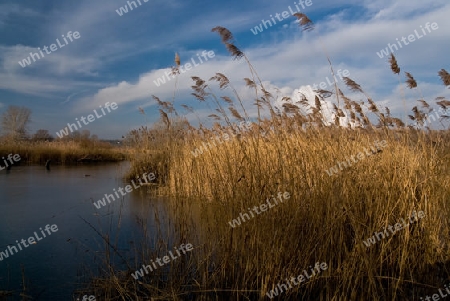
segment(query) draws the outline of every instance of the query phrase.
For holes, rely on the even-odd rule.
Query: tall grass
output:
[[[26,163],[29,164],[45,164],[47,160],[51,160],[55,164],[68,164],[80,162],[114,162],[124,160],[129,152],[126,148],[121,148],[115,147],[105,142],[98,141],[94,142],[58,141],[17,141],[5,140],[0,142],[0,155],[3,156],[10,154],[19,154],[21,159],[20,164]]]
[[[247,86],[255,91],[255,102],[258,109],[258,119],[248,131],[237,133],[236,122],[249,121],[249,115],[242,100],[225,75],[218,73],[208,81],[194,76],[193,95],[201,102],[213,102],[219,114],[210,114],[211,119],[222,120],[209,129],[201,125],[197,129],[187,124],[174,132],[175,121],[168,117],[174,110],[171,102],[163,102],[156,97],[168,135],[158,146],[159,158],[137,159],[135,168],[147,168],[146,164],[163,164],[166,190],[171,197],[167,200],[171,221],[167,226],[173,235],[169,238],[159,235],[156,240],[170,239],[172,244],[191,243],[196,247],[189,258],[171,263],[170,270],[147,275],[137,282],[129,274],[155,257],[166,255],[169,243],[136,250],[140,256],[129,271],[108,274],[95,289],[119,300],[151,299],[156,300],[267,300],[266,293],[288,278],[296,277],[318,262],[327,262],[328,269],[307,282],[281,293],[279,300],[414,300],[443,288],[450,275],[449,215],[450,181],[450,131],[422,129],[432,106],[422,99],[422,110],[415,106],[410,118],[416,124],[408,127],[402,120],[392,117],[388,108],[382,111],[354,80],[345,77],[345,84],[351,90],[362,93],[367,99],[363,104],[350,99],[336,86],[335,92],[320,90],[313,106],[305,98],[297,104],[286,101],[282,111],[273,106],[274,97],[265,88],[247,57],[233,42],[233,36],[226,28],[217,27],[212,30],[218,32],[233,57],[246,59],[252,77],[245,79]],[[228,223],[250,208],[263,204],[268,197],[287,190],[291,195],[290,199],[233,229]],[[424,211],[425,218],[368,248],[362,242],[371,236],[410,216],[413,211]],[[325,170],[371,146],[375,140],[386,140],[385,148],[330,177]],[[195,157],[193,151],[225,132],[233,132],[237,136],[206,149]],[[209,82],[216,82],[222,90],[229,89],[235,99],[216,95]],[[334,104],[332,121],[324,117],[322,107],[325,100]],[[309,30],[312,21],[299,14],[300,25]],[[445,85],[449,85],[447,72],[443,68],[439,74]],[[439,97],[437,104],[446,109],[450,104],[448,100]],[[153,152],[142,142],[136,153]],[[415,88],[413,75],[407,73],[408,88]],[[399,73],[398,64],[392,54],[391,63],[394,73]],[[333,94],[338,103],[328,99]],[[141,141],[148,141],[144,132]],[[264,117],[264,108],[270,115]]]

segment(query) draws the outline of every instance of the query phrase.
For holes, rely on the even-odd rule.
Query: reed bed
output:
[[[414,300],[443,288],[449,278],[449,208],[447,204],[450,196],[449,132],[396,131],[354,130],[336,127],[295,131],[286,125],[279,126],[277,134],[271,133],[262,137],[256,128],[250,132],[194,157],[190,151],[204,141],[205,135],[191,133],[189,144],[171,149],[167,190],[172,196],[166,201],[171,223],[161,222],[160,227],[168,227],[169,236],[159,234],[154,239],[159,243],[146,245],[141,249],[136,249],[139,259],[131,262],[128,270],[120,272],[113,270],[107,278],[97,278],[92,288],[99,295],[107,291],[111,299],[124,300],[204,300],[268,300],[266,293],[288,278],[296,277],[318,262],[326,262],[329,269],[304,284],[280,294],[279,300]],[[152,259],[166,255],[171,245],[190,242],[196,247],[188,258],[170,263],[170,268],[152,273],[135,282],[130,274]],[[372,144],[376,140],[385,140],[388,145],[382,150],[331,177],[324,171],[347,155],[353,155]],[[292,195],[290,199],[234,228],[228,223],[250,208],[265,203],[266,198],[286,191]],[[415,224],[368,247],[362,243],[374,234],[410,216],[414,210],[425,212],[425,217]]]
[[[136,168],[146,169],[159,164],[165,166],[162,174],[166,191],[170,198],[166,201],[171,222],[167,226],[171,235],[166,237],[157,231],[158,248],[150,244],[137,251],[141,260],[134,261],[127,271],[106,273],[105,277],[95,279],[92,288],[100,295],[107,290],[110,300],[269,300],[267,293],[288,279],[302,274],[317,262],[325,262],[329,268],[307,281],[281,292],[276,300],[415,300],[434,293],[450,279],[449,211],[450,187],[450,130],[433,130],[423,126],[432,107],[422,99],[420,108],[414,105],[410,118],[416,125],[408,126],[400,119],[392,117],[388,108],[382,112],[354,80],[345,77],[346,87],[367,97],[363,104],[349,99],[336,84],[335,91],[319,91],[313,106],[305,98],[297,104],[286,102],[281,111],[273,106],[274,98],[265,88],[247,57],[234,43],[233,36],[226,28],[213,28],[234,58],[246,60],[252,77],[244,79],[249,88],[254,90],[258,117],[246,131],[238,131],[237,124],[242,121],[251,121],[242,100],[225,75],[218,73],[208,81],[194,76],[193,95],[201,102],[212,102],[219,113],[209,117],[221,121],[209,129],[202,125],[196,128],[175,117],[173,103],[154,97],[159,107],[168,138],[159,143],[158,158],[148,148],[147,131],[142,135],[137,153],[144,154],[135,163]],[[185,259],[171,263],[170,268],[146,275],[137,282],[129,274],[156,256],[164,256],[171,244],[192,243],[195,250]],[[280,192],[290,192],[291,198],[233,228],[229,222]],[[383,232],[387,227],[411,216],[414,211],[423,211],[425,217],[369,247],[362,243],[377,232]],[[375,141],[385,141],[386,147],[373,151],[371,155],[331,176],[325,172],[340,161],[371,147]],[[334,104],[333,121],[324,117],[322,107],[325,100]],[[295,14],[306,31],[314,29],[311,20],[304,14]],[[205,148],[205,143],[214,141],[225,133],[234,133],[230,139]],[[218,95],[210,86],[211,82],[230,92],[232,97]],[[443,69],[438,73],[445,85],[450,85],[448,72]],[[450,101],[440,97],[435,104],[445,109],[450,106]],[[391,69],[396,75],[400,73],[395,57],[391,54]],[[414,78],[407,73],[407,88],[417,88]],[[203,153],[194,155],[195,150],[203,146]]]
[[[426,287],[443,287],[443,281],[448,278],[448,228],[449,170],[449,134],[434,133],[429,136],[415,136],[408,133],[382,133],[362,130],[357,131],[335,128],[290,133],[287,127],[263,140],[254,134],[212,150],[194,158],[189,146],[171,160],[171,191],[178,196],[189,196],[205,210],[200,228],[204,228],[203,241],[208,249],[215,250],[214,260],[221,272],[212,283],[217,287],[229,286],[237,291],[247,288],[256,289],[261,297],[284,279],[298,275],[316,262],[328,262],[328,271],[300,288],[290,289],[281,299],[328,300],[406,300],[423,292]],[[425,212],[426,217],[413,227],[367,248],[362,242],[375,233],[381,231],[401,218],[408,218],[414,210]],[[387,141],[387,147],[380,152],[331,177],[324,172],[347,154],[356,154],[378,139]],[[284,191],[291,192],[292,198],[236,228],[231,228],[228,222],[254,207],[265,202],[266,198]],[[443,265],[444,269],[438,269],[435,265]],[[179,178],[178,174],[189,174]]]
[[[69,164],[81,162],[115,162],[124,160],[130,151],[125,148],[119,148],[103,142],[91,142],[61,141],[5,141],[0,142],[0,154],[3,156],[10,154],[19,154],[21,158],[20,164],[26,163],[29,164],[45,164],[47,160],[51,160],[55,164]]]

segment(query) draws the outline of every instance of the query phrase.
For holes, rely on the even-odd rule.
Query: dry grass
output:
[[[54,141],[50,142],[44,141],[35,142],[31,141],[2,141],[0,144],[0,155],[4,156],[11,153],[20,155],[21,159],[20,163],[37,164],[45,164],[46,160],[51,160],[53,164],[67,164],[81,162],[111,162],[120,161],[125,159],[129,151],[124,148],[120,148],[114,147],[108,143],[96,142],[83,143],[71,141]]]
[[[299,289],[293,289],[283,295],[312,300],[320,297],[324,300],[405,300],[411,297],[415,289],[420,291],[427,286],[443,287],[442,279],[448,278],[448,272],[431,267],[437,264],[447,265],[449,253],[448,236],[448,211],[446,203],[450,196],[449,133],[431,133],[426,136],[413,132],[381,132],[361,130],[355,131],[340,128],[290,132],[289,126],[283,125],[276,135],[263,139],[253,132],[240,141],[230,142],[194,158],[190,152],[192,146],[188,146],[174,157],[170,170],[171,188],[173,193],[180,196],[190,196],[205,207],[201,228],[207,229],[202,241],[211,252],[219,273],[205,286],[236,289],[255,289],[262,295],[285,278],[300,275],[302,270],[317,262],[328,262],[329,268],[323,275]],[[412,210],[423,210],[427,217],[409,231],[401,232],[369,249],[361,243],[375,232],[411,215]],[[280,191],[289,191],[292,195],[290,200],[234,229],[227,222]],[[324,171],[346,156],[356,154],[376,140],[386,140],[388,146],[380,153],[366,159],[330,178]],[[234,280],[227,284],[227,276]],[[190,174],[179,178],[178,174]]]
[[[383,113],[354,80],[346,78],[345,82],[351,90],[365,94],[367,105],[348,99],[339,88],[333,95],[344,102],[344,107],[334,104],[334,121],[325,120],[321,105],[332,92],[322,90],[312,106],[304,99],[296,104],[285,104],[283,112],[272,106],[274,98],[265,88],[244,53],[232,44],[233,36],[225,27],[215,27],[225,45],[234,58],[247,60],[253,79],[245,78],[248,87],[255,90],[255,104],[258,108],[258,117],[265,108],[271,117],[258,119],[250,130],[205,151],[196,157],[191,153],[196,148],[234,126],[233,117],[237,120],[248,120],[248,113],[235,107],[236,100],[243,109],[243,102],[224,74],[217,73],[209,82],[217,81],[221,90],[229,89],[236,98],[217,96],[205,80],[194,77],[193,95],[201,102],[213,101],[217,113],[209,117],[224,121],[207,130],[202,124],[197,128],[168,117],[174,109],[171,103],[158,100],[167,132],[166,139],[159,141],[157,148],[150,147],[148,130],[140,132],[137,153],[144,154],[134,163],[134,169],[147,171],[149,166],[162,165],[161,174],[171,198],[166,202],[171,222],[167,226],[171,237],[165,237],[158,231],[157,246],[148,246],[136,251],[139,257],[126,272],[117,273],[111,270],[104,278],[95,279],[92,287],[99,296],[106,292],[109,300],[266,300],[266,293],[287,278],[296,277],[317,262],[327,262],[328,269],[308,282],[282,293],[279,300],[411,300],[435,293],[450,278],[449,212],[450,184],[450,131],[423,129],[430,107],[422,103],[423,110],[413,107],[415,126],[406,126],[400,119],[392,117],[387,107]],[[170,263],[170,269],[147,275],[135,282],[129,274],[151,259],[166,255],[169,248],[171,244],[192,243],[195,248],[188,258]],[[227,223],[252,207],[260,205],[270,196],[286,191],[292,195],[289,200],[235,228]],[[367,248],[362,242],[375,233],[411,215],[414,210],[425,212],[425,217],[415,224]],[[324,170],[372,145],[375,140],[386,140],[387,146],[380,152],[359,162],[331,177]],[[300,14],[300,24],[306,30],[312,30],[312,21]],[[407,73],[407,87],[416,88],[417,84],[412,75]],[[393,55],[391,70],[396,73],[401,72]],[[439,97],[438,105],[446,109],[450,102]],[[443,68],[439,74],[448,86],[448,74]],[[344,127],[342,116],[348,116],[351,127]],[[230,107],[231,117],[225,112],[222,100]]]
[[[262,138],[256,126],[251,131],[195,157],[191,153],[192,149],[207,138],[193,132],[185,145],[170,149],[168,187],[173,196],[166,202],[171,223],[159,225],[172,235],[155,237],[158,244],[135,250],[139,257],[127,272],[111,272],[107,278],[97,279],[93,288],[100,295],[107,292],[111,300],[148,300],[149,295],[156,300],[250,300],[268,299],[265,294],[287,278],[300,275],[302,271],[317,262],[326,262],[329,268],[319,276],[282,294],[281,300],[409,300],[432,293],[443,287],[450,275],[449,223],[450,171],[450,132],[423,132],[411,130],[400,131],[356,130],[334,127],[296,131],[286,118],[275,132]],[[170,245],[181,243],[191,243],[196,247],[187,259],[171,262],[169,270],[159,270],[135,282],[130,274],[149,260],[166,255]],[[292,198],[234,229],[227,223],[249,208],[264,203],[267,197],[283,191],[291,192]],[[361,151],[377,140],[387,140],[387,146],[379,153],[363,160],[331,177],[324,172],[339,160]],[[416,224],[367,248],[362,241],[411,214],[413,210],[425,212],[425,217]]]

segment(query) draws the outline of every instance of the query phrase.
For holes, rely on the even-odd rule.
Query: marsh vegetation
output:
[[[298,104],[287,98],[280,109],[273,105],[275,98],[265,87],[248,58],[234,43],[233,36],[226,28],[213,28],[233,57],[247,62],[251,76],[243,80],[255,94],[254,100],[242,99],[225,74],[217,73],[208,80],[193,76],[193,95],[200,102],[214,104],[218,113],[208,116],[216,121],[212,128],[201,124],[195,128],[178,114],[172,101],[163,101],[153,96],[160,107],[161,121],[153,128],[143,127],[132,132],[137,156],[133,156],[130,177],[145,171],[158,172],[162,192],[171,197],[167,200],[171,218],[167,231],[170,235],[159,235],[141,248],[127,270],[117,271],[105,260],[105,275],[92,281],[90,289],[110,300],[260,300],[279,283],[301,274],[317,262],[326,262],[328,269],[305,283],[282,293],[279,300],[413,300],[442,288],[450,275],[449,223],[450,171],[450,134],[447,114],[439,115],[440,130],[429,128],[429,114],[439,109],[445,113],[450,106],[450,102],[442,97],[435,100],[436,106],[421,98],[418,105],[412,104],[411,126],[391,115],[389,108],[379,108],[355,80],[344,77],[345,87],[365,98],[362,102],[347,97],[336,82],[334,91],[319,90],[312,105],[305,96]],[[191,243],[195,248],[189,255],[136,281],[130,276],[135,269],[153,258],[163,256],[173,245]],[[243,212],[262,203],[280,191],[288,191],[292,197],[281,205],[237,227],[231,228],[228,222]],[[378,242],[369,248],[363,244],[363,240],[415,211],[422,211],[426,216],[405,230]],[[324,171],[378,140],[386,142],[386,146],[365,159],[331,177]],[[238,123],[252,121],[250,127],[219,146],[206,148],[201,155],[193,156],[193,150],[227,132],[238,132]],[[296,14],[300,25],[307,30],[312,29],[312,23],[304,14]],[[416,81],[410,73],[405,73],[405,87],[418,90]],[[323,115],[323,102],[330,102],[334,108],[331,120]],[[444,68],[437,73],[445,86],[450,86],[450,74]],[[250,101],[255,103],[257,115],[256,121],[245,109]],[[400,71],[395,56],[390,55],[391,70],[400,77]],[[190,106],[182,105],[191,112]]]

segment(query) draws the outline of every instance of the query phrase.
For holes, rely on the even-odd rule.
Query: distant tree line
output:
[[[53,141],[56,139],[45,129],[39,129],[33,134],[30,133],[29,126],[31,119],[31,111],[29,108],[22,106],[22,107],[10,105],[1,117],[0,123],[1,125],[1,139],[9,141]],[[57,140],[68,141],[73,141],[82,143],[85,142],[96,142],[99,141],[97,134],[92,136],[89,130],[82,130],[81,132],[75,131],[64,137]]]

